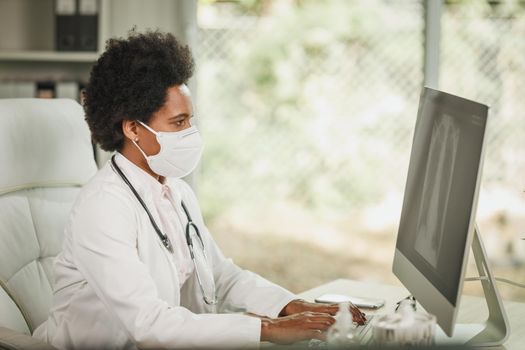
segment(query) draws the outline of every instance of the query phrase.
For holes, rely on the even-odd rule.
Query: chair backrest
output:
[[[53,259],[62,249],[63,231],[71,206],[80,189],[97,171],[90,136],[81,106],[73,100],[61,99],[0,99],[0,325],[29,334],[46,319],[51,305],[53,278]]]

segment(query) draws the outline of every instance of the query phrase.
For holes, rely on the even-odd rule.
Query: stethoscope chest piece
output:
[[[210,277],[212,285],[211,296],[207,296],[204,288],[199,270],[198,264],[196,261],[193,240],[191,233],[192,228],[198,238],[202,251],[204,266],[210,267],[205,249],[204,243],[197,225],[193,222],[189,212],[184,202],[181,199],[181,205],[187,218],[185,233],[186,241],[195,270],[196,275],[204,301],[208,305],[217,305],[217,300],[215,290],[215,286],[213,278],[213,273]],[[113,155],[111,159],[111,165],[114,170],[128,186],[147,214],[154,229],[165,248],[172,254],[174,253],[173,245],[167,235],[163,234],[158,226],[146,205],[134,187],[115,162],[115,155]]]

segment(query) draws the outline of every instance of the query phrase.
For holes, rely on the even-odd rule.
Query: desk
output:
[[[304,292],[299,295],[300,297],[313,302],[316,297],[326,293],[336,293],[350,295],[358,297],[380,298],[386,300],[386,305],[377,311],[371,310],[362,310],[366,313],[388,313],[393,312],[396,303],[410,294],[405,288],[368,282],[362,282],[343,279],[339,279]],[[504,301],[505,307],[510,324],[511,332],[509,337],[504,346],[499,347],[485,348],[488,349],[499,349],[520,350],[525,348],[525,303],[508,301]],[[461,300],[461,304],[458,316],[458,322],[463,323],[474,322],[478,323],[487,318],[488,312],[484,299],[479,297],[467,296],[463,296]]]

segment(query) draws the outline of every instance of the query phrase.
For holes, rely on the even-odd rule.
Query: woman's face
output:
[[[177,132],[191,127],[191,119],[193,116],[193,109],[190,92],[187,86],[184,84],[168,88],[166,102],[158,111],[153,114],[148,124],[154,131],[171,132]],[[139,140],[138,144],[147,155],[154,155],[160,152],[160,146],[154,134],[139,123],[137,123],[137,135]]]

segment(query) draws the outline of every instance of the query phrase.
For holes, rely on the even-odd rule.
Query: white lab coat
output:
[[[93,348],[116,349],[163,348],[258,347],[260,337],[260,320],[237,312],[244,311],[275,318],[285,305],[297,296],[253,273],[241,269],[223,256],[204,224],[197,201],[190,187],[183,180],[169,179],[168,184],[172,191],[178,191],[188,208],[193,220],[200,228],[214,281],[219,302],[216,310],[205,304],[194,272],[180,288],[175,260],[161,243],[146,213],[122,179],[115,173],[108,162],[81,191],[73,207],[66,227],[63,250],[56,259],[53,303],[48,320],[35,331],[33,335],[61,349],[80,349]],[[151,195],[138,183],[133,184],[158,223],[158,215],[151,204]],[[120,154],[116,161],[122,169],[126,160]]]

